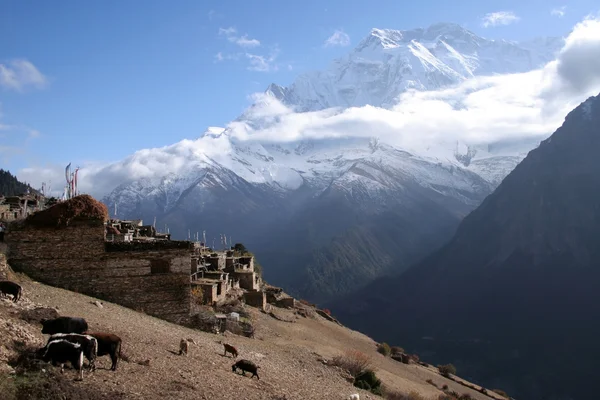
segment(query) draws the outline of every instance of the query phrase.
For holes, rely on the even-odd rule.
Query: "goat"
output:
[[[224,348],[224,356],[226,356],[228,352],[232,354],[233,358],[237,358],[238,354],[238,352],[236,348],[229,344],[225,343],[223,344]]]
[[[180,355],[182,355],[187,356],[188,350],[188,341],[184,339],[181,339],[180,344],[179,356]]]

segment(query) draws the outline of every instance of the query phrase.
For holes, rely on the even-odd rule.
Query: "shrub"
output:
[[[456,375],[456,369],[452,364],[449,364],[445,365],[438,365],[437,367],[440,374],[446,377],[448,377],[451,375]]]
[[[381,382],[376,376],[375,371],[367,369],[357,375],[355,379],[354,386],[362,389],[367,390],[377,395],[382,395],[383,391],[381,386]]]
[[[427,379],[426,382],[431,385],[437,388],[437,386],[433,380],[431,379]]]
[[[320,310],[322,311],[328,315],[331,316],[331,311],[328,309],[324,309]]]
[[[196,304],[201,306],[204,302],[203,292],[201,287],[199,286],[195,286],[191,289],[191,293],[192,301]]]
[[[497,394],[498,394],[507,398],[510,398],[510,396],[504,391],[500,389],[492,389],[492,391],[496,393]]]
[[[356,378],[359,374],[368,369],[371,365],[371,361],[370,357],[363,353],[357,350],[347,350],[344,354],[334,357],[332,361],[332,364],[341,368],[349,372],[351,376]]]
[[[402,347],[396,346],[392,346],[391,349],[391,353],[394,354],[404,354],[405,352],[405,351]]]
[[[391,348],[390,347],[387,343],[383,342],[384,343],[380,343],[377,348],[377,351],[387,357],[390,356],[391,352]]]
[[[248,249],[241,243],[237,243],[233,246],[233,250],[237,252],[241,255],[247,254],[248,253]]]
[[[463,394],[457,399],[460,400],[472,400],[472,398],[470,394]]]
[[[448,388],[449,388],[447,384],[444,384],[442,387],[443,390],[448,390]]]
[[[419,363],[420,359],[418,355],[416,354],[414,354],[409,356],[411,360],[415,363]]]

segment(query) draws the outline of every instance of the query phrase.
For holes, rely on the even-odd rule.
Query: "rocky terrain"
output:
[[[254,340],[227,333],[223,335],[210,334],[176,325],[109,303],[103,303],[98,307],[93,298],[40,284],[25,277],[9,274],[24,287],[23,301],[15,304],[4,297],[0,300],[0,387],[4,393],[15,398],[63,398],[97,399],[104,398],[127,399],[290,399],[344,399],[352,393],[360,393],[362,399],[379,397],[354,387],[339,368],[327,365],[327,361],[349,349],[359,350],[370,356],[377,375],[387,387],[404,393],[415,392],[427,399],[437,399],[443,392],[426,381],[430,380],[440,388],[445,384],[449,389],[461,394],[468,393],[474,399],[484,400],[502,397],[493,393],[487,396],[439,375],[434,368],[414,364],[406,365],[376,353],[376,343],[368,337],[317,316],[310,318],[299,317],[293,310],[275,309],[278,319],[253,309],[249,309],[257,328]],[[52,309],[63,315],[86,317],[91,330],[111,331],[123,338],[123,357],[116,372],[109,372],[110,360],[104,356],[97,361],[99,368],[95,373],[85,373],[83,382],[75,382],[75,372],[67,368],[63,374],[48,364],[27,367],[15,360],[28,348],[42,346],[45,341],[34,311],[41,307]],[[223,356],[223,348],[219,341],[231,343],[240,350],[240,357],[255,361],[260,367],[260,380],[234,374],[231,370],[232,358]],[[187,357],[177,355],[180,338],[194,339]]]

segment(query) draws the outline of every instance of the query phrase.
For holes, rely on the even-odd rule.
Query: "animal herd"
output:
[[[103,332],[89,332],[87,321],[81,318],[62,316],[52,319],[42,319],[42,333],[50,336],[45,346],[36,352],[37,357],[56,366],[57,364],[61,366],[61,373],[63,373],[65,364],[70,363],[78,374],[77,380],[83,380],[84,358],[88,360],[87,368],[91,371],[96,371],[96,357],[108,355],[112,362],[110,370],[116,371],[119,358],[121,357],[121,338],[115,334]],[[0,295],[11,295],[15,304],[22,296],[22,287],[13,281],[3,280],[0,284]],[[238,368],[245,377],[247,372],[251,373],[251,380],[255,375],[260,380],[258,373],[259,366],[247,359],[240,359],[232,365],[232,372],[237,373]],[[229,353],[234,359],[238,357],[239,353],[236,347],[226,343],[222,343],[224,348],[224,357]],[[181,339],[179,349],[179,355],[187,356],[191,339]],[[359,394],[353,394],[347,399],[354,400],[359,400]]]
[[[108,355],[112,362],[110,370],[115,372],[121,353],[121,345],[122,341],[120,337],[111,333],[99,332],[89,332],[87,322],[82,318],[62,316],[48,320],[42,319],[42,333],[50,335],[46,345],[37,352],[39,357],[46,362],[52,362],[53,365],[60,364],[63,373],[65,363],[71,363],[72,367],[79,372],[79,380],[83,380],[83,364],[84,356],[88,361],[88,368],[94,372],[96,368],[95,362],[97,357]]]
[[[78,373],[78,380],[83,380],[84,358],[88,360],[88,368],[91,372],[96,370],[96,358],[107,355],[112,359],[110,371],[116,371],[118,361],[121,356],[121,338],[115,334],[103,332],[88,332],[88,322],[82,318],[62,316],[52,319],[42,319],[42,334],[50,335],[46,345],[36,352],[37,357],[47,362],[61,366],[61,374],[64,370],[64,365],[70,363]],[[232,372],[241,371],[244,376],[246,372],[252,373],[251,378],[255,376],[260,380],[258,373],[259,366],[250,360],[242,359],[232,365]],[[0,282],[0,294],[13,296],[13,301],[16,302],[21,298],[22,292],[21,286],[11,281],[5,280]],[[238,357],[238,350],[232,345],[224,343],[224,356],[230,353],[234,359]],[[188,340],[181,339],[180,344],[179,355],[187,355],[189,350]]]

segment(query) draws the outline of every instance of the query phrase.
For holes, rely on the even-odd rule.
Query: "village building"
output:
[[[0,196],[0,222],[10,222],[24,218],[35,212],[45,208],[45,199],[43,196],[32,194],[24,194],[17,196]]]

